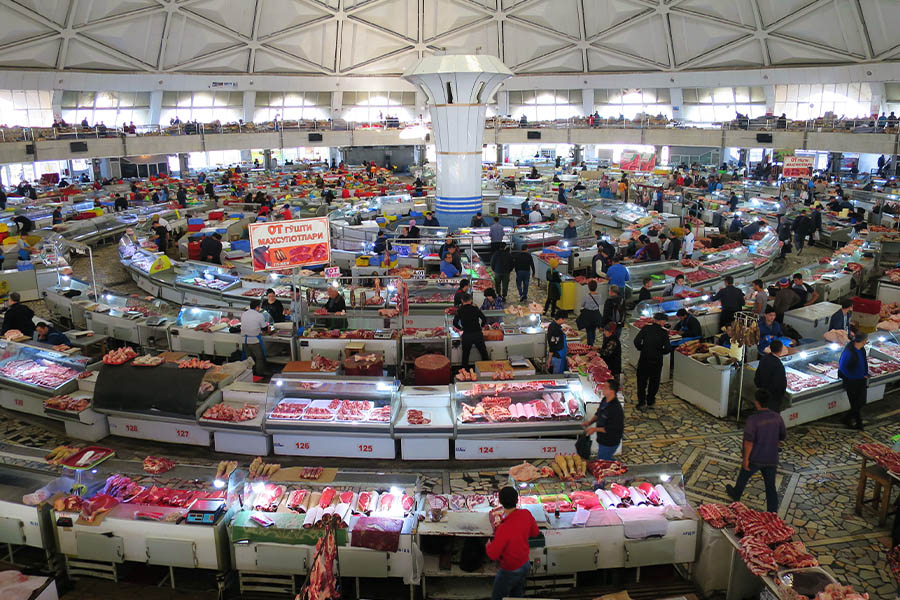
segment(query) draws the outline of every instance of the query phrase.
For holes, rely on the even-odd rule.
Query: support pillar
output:
[[[187,177],[189,173],[189,155],[186,153],[178,153],[179,177],[183,179]]]
[[[252,163],[252,150],[240,150],[240,159],[242,164],[248,164]]]
[[[273,166],[272,161],[272,150],[266,148],[263,152],[263,159],[264,157],[263,163],[264,169],[268,171],[272,170]]]
[[[504,164],[504,149],[503,144],[496,144],[496,162],[498,166]]]
[[[150,95],[149,123],[152,125],[161,125],[161,107],[163,95],[163,90],[153,90]]]
[[[670,100],[673,112],[673,120],[677,121],[681,121],[684,119],[683,92],[682,88],[670,88]]]
[[[764,85],[763,88],[765,100],[766,108],[766,115],[774,115],[775,111],[776,94],[774,85]]]
[[[452,229],[467,225],[474,214],[482,209],[481,168],[486,103],[500,83],[513,74],[498,58],[488,55],[445,55],[424,57],[403,74],[403,78],[423,90],[432,102],[430,107],[437,159],[435,205],[436,212],[442,224]]]
[[[587,116],[595,112],[594,95],[594,91],[593,87],[588,89],[581,89],[582,97],[582,105],[583,115]]]
[[[255,103],[256,91],[244,91],[242,99],[242,118],[245,123],[253,122],[255,118]]]
[[[829,155],[830,165],[829,174],[834,175],[840,175],[840,168],[842,157],[842,152],[831,152]]]
[[[339,147],[329,147],[329,158],[331,165],[336,166],[342,161],[341,153]]]
[[[574,144],[574,154],[573,159],[575,167],[576,166],[580,165],[583,160],[583,146],[578,144]]]
[[[53,119],[57,121],[61,119],[63,90],[53,90],[52,94],[51,105]],[[74,122],[74,116],[73,119]]]

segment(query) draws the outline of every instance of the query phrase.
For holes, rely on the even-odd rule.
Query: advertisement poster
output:
[[[804,177],[812,175],[815,157],[811,156],[785,156],[783,166],[783,177]]]
[[[653,170],[656,165],[656,153],[643,153],[631,150],[624,150],[621,155],[619,167],[622,171],[631,171],[648,172]]]
[[[273,222],[255,223],[249,225],[249,235],[254,271],[280,270],[330,263],[330,225],[327,217],[317,217]]]

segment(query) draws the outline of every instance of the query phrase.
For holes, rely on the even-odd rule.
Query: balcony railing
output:
[[[338,119],[332,120],[271,121],[262,123],[206,123],[190,122],[167,125],[138,125],[133,128],[69,125],[62,127],[0,127],[0,142],[24,142],[65,139],[73,140],[123,137],[272,133],[298,131],[395,131],[414,126],[430,128],[430,123],[414,122],[403,122],[397,119],[374,123],[361,123]],[[842,119],[822,118],[807,120],[783,120],[773,116],[753,118],[738,118],[723,122],[701,122],[670,119],[666,117],[643,115],[632,119],[580,117],[547,121],[525,121],[496,116],[485,120],[485,129],[655,129],[739,130],[775,132],[879,133],[893,135],[900,133],[900,123],[897,119],[881,121],[874,119]]]

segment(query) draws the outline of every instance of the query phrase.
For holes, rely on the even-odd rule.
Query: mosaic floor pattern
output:
[[[780,514],[798,530],[799,536],[837,578],[870,593],[872,600],[893,600],[897,588],[885,562],[891,534],[887,528],[876,526],[877,518],[871,507],[865,507],[860,517],[854,513],[855,493],[860,463],[851,446],[862,441],[886,441],[900,429],[900,392],[889,392],[886,399],[865,409],[866,431],[862,433],[845,429],[833,418],[790,429],[782,454],[777,483],[781,500]],[[645,413],[634,410],[635,369],[625,367],[626,430],[622,459],[629,464],[673,462],[682,465],[689,499],[696,505],[707,501],[727,502],[724,485],[733,481],[740,466],[741,434],[733,420],[719,420],[673,396],[671,383],[662,384],[656,410]],[[401,461],[373,461],[372,468],[421,472],[424,489],[438,491],[492,491],[505,482],[504,472],[511,462],[461,467],[459,463],[426,463],[413,468]],[[67,441],[62,427],[57,423],[0,410],[0,440],[14,444],[49,448]],[[115,438],[108,439],[120,457],[140,459],[148,453],[166,455],[190,464],[212,464],[223,457],[207,450]],[[94,255],[98,281],[127,293],[137,290],[119,265],[113,246],[101,248]],[[762,479],[754,476],[742,500],[752,508],[764,509],[765,503]],[[792,254],[778,270],[787,274],[827,252],[818,248],[806,251],[801,259]],[[74,265],[76,276],[89,277],[89,264],[83,258]],[[531,299],[543,302],[543,292],[533,285]],[[304,464],[296,459],[278,458],[283,465]],[[36,312],[45,311],[42,303],[31,303]],[[341,461],[317,460],[316,464],[337,464]],[[449,469],[447,476],[434,472],[438,469]]]

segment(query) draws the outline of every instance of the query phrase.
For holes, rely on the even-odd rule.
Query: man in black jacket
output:
[[[178,190],[177,191],[176,198],[178,205],[182,208],[187,208],[187,193],[183,185],[179,184]]]
[[[744,303],[744,295],[742,291],[733,285],[734,281],[732,276],[728,275],[724,277],[725,286],[718,291],[715,295],[710,298],[710,302],[720,301],[722,306],[719,325],[720,329],[728,325],[733,321],[735,313],[742,310]]]
[[[596,433],[598,452],[597,459],[602,460],[613,460],[614,454],[622,440],[624,429],[624,413],[621,404],[618,400],[619,383],[615,378],[604,383],[601,388],[602,400],[594,416],[584,423],[586,436]]]
[[[521,250],[516,252],[512,255],[513,261],[513,266],[516,273],[516,286],[519,296],[519,302],[526,302],[527,300],[530,278],[535,276],[535,268],[533,259],[530,253]]]
[[[507,244],[502,242],[501,248],[491,257],[491,266],[494,276],[494,285],[495,289],[505,303],[507,299],[510,275],[514,267],[514,261]]]
[[[467,293],[463,293],[460,298],[462,303],[459,307],[453,320],[453,327],[461,331],[462,363],[464,368],[470,368],[469,359],[470,353],[473,346],[478,350],[482,360],[489,360],[489,355],[485,345],[483,333],[483,327],[487,322],[486,318],[480,309],[472,304],[472,296]]]
[[[816,232],[821,233],[822,227],[822,212],[821,205],[816,204],[809,218],[811,219],[812,225],[809,232],[809,238],[808,242],[810,247],[815,246],[815,241],[814,237]]]
[[[672,349],[669,339],[669,333],[665,326],[667,322],[667,315],[663,313],[655,313],[653,317],[653,322],[644,326],[636,336],[634,342],[635,347],[640,353],[636,370],[638,402],[637,408],[641,410],[653,408],[659,387],[664,358]]]
[[[21,303],[21,298],[19,292],[11,292],[9,295],[9,306],[3,318],[2,330],[0,328],[0,334],[4,334],[11,330],[18,330],[24,335],[30,337],[34,334],[35,328],[33,320],[34,316],[32,309]]]
[[[221,239],[222,235],[216,232],[209,236],[205,236],[201,242],[200,251],[201,257],[201,261],[216,264],[221,264],[221,257],[223,246]]]
[[[852,313],[853,302],[849,299],[846,299],[841,302],[841,308],[831,316],[829,324],[829,330],[844,330],[851,338],[853,335],[852,328],[850,324],[850,320]]]
[[[770,344],[767,351],[761,355],[754,378],[754,383],[757,388],[768,391],[771,399],[768,407],[777,412],[781,409],[787,385],[785,370],[780,358],[787,353],[780,339],[775,339]]]
[[[676,328],[683,338],[693,339],[702,337],[702,331],[700,321],[684,308],[680,308],[676,314],[679,319]]]

